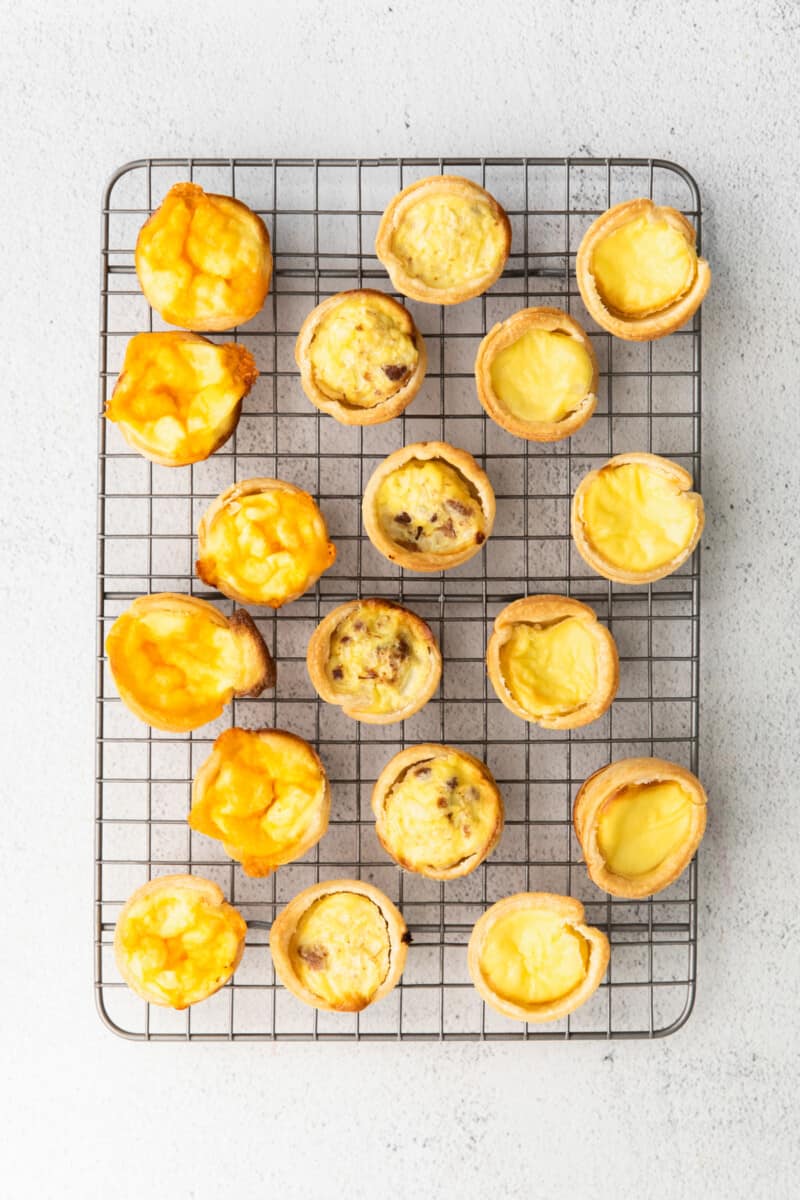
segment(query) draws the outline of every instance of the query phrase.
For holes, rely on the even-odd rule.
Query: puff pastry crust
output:
[[[465,562],[477,554],[491,533],[496,509],[494,493],[489,479],[470,454],[445,442],[432,441],[410,444],[390,454],[374,471],[365,490],[362,506],[364,525],[371,542],[388,560],[413,571],[426,572],[445,570]]]
[[[200,331],[223,331],[244,323],[259,313],[268,292],[273,268],[268,230],[261,219],[241,202],[229,196],[205,193],[197,184],[185,182],[174,185],[139,232],[135,252],[135,266],[140,285],[149,304],[167,323]]]
[[[247,926],[237,909],[227,903],[218,885],[197,875],[175,874],[151,879],[133,893],[120,911],[115,930],[114,950],[117,967],[124,980],[135,993],[150,1004],[182,1010],[213,995],[232,977],[243,955]]]
[[[321,1010],[345,1012],[360,1011],[387,995],[399,981],[405,964],[409,935],[401,913],[379,889],[364,881],[346,879],[321,882],[302,891],[277,915],[270,932],[270,948],[276,973],[285,987],[304,1003]]]
[[[701,494],[692,491],[692,476],[677,463],[654,454],[633,452],[617,455],[583,478],[574,493],[571,508],[571,532],[580,555],[591,568],[607,579],[626,584],[644,584],[669,576],[690,557],[698,543],[704,527],[704,508]]]
[[[564,1018],[584,1004],[600,985],[608,964],[610,950],[607,938],[599,929],[584,924],[584,906],[574,898],[548,893],[519,893],[498,901],[485,912],[475,925],[468,945],[468,966],[474,985],[485,1002],[503,1016],[537,1024]]]
[[[424,303],[452,305],[480,295],[495,283],[502,273],[510,251],[511,229],[506,213],[494,198],[476,183],[458,176],[440,174],[412,183],[394,197],[383,214],[376,237],[376,254],[388,272],[396,291]]]
[[[592,723],[608,709],[616,694],[619,677],[619,659],[614,638],[591,607],[569,597],[545,594],[526,597],[508,604],[497,616],[487,650],[488,673],[497,696],[511,712],[546,729],[558,730],[575,728]]]
[[[371,801],[376,820],[376,833],[384,849],[402,868],[432,879],[447,880],[466,876],[488,857],[501,837],[504,823],[504,807],[500,792],[487,766],[478,759],[462,750],[445,745],[425,743],[407,748],[393,757],[382,770],[374,786]]]
[[[195,774],[188,823],[192,829],[222,842],[226,854],[240,862],[246,875],[264,878],[279,866],[301,858],[327,831],[330,806],[330,787],[323,764],[312,747],[297,735],[276,729],[246,730],[234,727],[223,732],[216,740],[210,755]]]
[[[336,548],[329,540],[326,522],[313,498],[295,485],[277,479],[257,477],[232,485],[213,501],[201,519],[198,528],[198,555],[195,571],[203,581],[234,600],[277,608],[303,595],[335,561]]]
[[[645,757],[627,759],[612,763],[592,774],[581,787],[574,802],[573,825],[584,855],[589,876],[599,888],[614,895],[629,898],[643,898],[661,891],[679,877],[693,858],[706,829],[707,796],[699,780],[685,768],[662,759]]]
[[[596,409],[599,371],[591,340],[575,319],[560,309],[542,306],[523,309],[492,328],[480,344],[475,364],[475,372],[478,397],[487,414],[510,433],[527,440],[546,443],[568,438],[587,422]],[[515,365],[508,361],[512,346],[518,355],[528,354],[516,365],[521,377],[513,382],[514,402],[498,393],[503,390],[501,371],[513,377]],[[549,409],[547,417],[532,414]]]
[[[326,703],[338,705],[348,717],[370,724],[387,724],[404,720],[420,710],[432,696],[440,680],[442,665],[441,653],[430,627],[415,614],[402,606],[380,598],[368,598],[346,602],[338,606],[323,619],[312,634],[307,651],[307,668],[314,688]]]
[[[372,425],[390,420],[404,411],[421,387],[427,367],[427,357],[424,341],[409,311],[387,294],[370,289],[360,289],[337,294],[326,299],[307,316],[296,339],[295,356],[304,393],[316,407],[346,425]]]
[[[577,282],[586,308],[600,326],[615,336],[625,340],[642,341],[654,340],[667,335],[682,326],[697,310],[710,286],[711,272],[708,263],[696,255],[696,233],[692,226],[680,212],[670,207],[655,205],[650,199],[639,198],[616,205],[597,218],[586,231],[578,249],[576,260]],[[675,247],[684,244],[687,259],[694,269],[677,286],[676,294],[648,311],[645,293],[635,312],[615,308],[609,299],[604,298],[598,283],[596,257],[598,250],[613,234],[640,221],[645,229],[656,223],[659,228],[678,235],[671,245],[663,247],[674,268]],[[632,261],[623,264],[622,272],[631,280],[630,271],[643,265]],[[643,281],[645,286],[653,274],[649,271]],[[670,270],[670,263],[665,263],[665,271]]]
[[[114,621],[106,640],[106,649],[112,674],[123,703],[141,720],[159,730],[178,732],[191,731],[217,718],[234,696],[256,696],[275,685],[276,669],[272,658],[250,615],[240,609],[229,618],[200,598],[170,593],[156,593],[139,597]]]

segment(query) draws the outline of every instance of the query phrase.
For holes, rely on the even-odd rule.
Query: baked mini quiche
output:
[[[505,212],[495,199],[478,184],[458,176],[442,175],[423,179],[409,185],[393,198],[383,214],[376,237],[376,254],[388,272],[397,291],[418,301],[444,305],[456,304],[484,293],[501,275],[510,251],[511,227]]]
[[[138,234],[135,252],[135,266],[140,285],[149,304],[169,324],[201,331],[228,330],[253,318],[261,309],[270,286],[272,263],[269,234],[261,218],[234,197],[206,193],[197,184],[185,182],[174,185]]]
[[[574,599],[558,595],[536,595],[517,600],[504,608],[496,618],[487,651],[488,674],[498,697],[511,712],[546,729],[571,729],[589,724],[603,714],[612,703],[618,686],[619,668],[618,655],[613,637],[599,621],[593,609]]]
[[[216,719],[234,696],[255,696],[275,684],[275,665],[252,619],[242,610],[228,618],[209,603],[198,598],[171,593],[158,593],[138,597],[114,622],[105,641],[109,665],[121,699],[136,716],[158,730],[188,732]]]
[[[153,878],[134,892],[122,908],[117,921],[114,942],[115,959],[121,975],[134,992],[149,1003],[181,1010],[214,994],[231,978],[241,959],[244,949],[247,926],[239,912],[225,901],[222,891],[215,883],[197,876],[176,874]]]
[[[223,732],[215,741],[210,757],[201,765],[193,781],[191,810],[188,819],[191,829],[221,841],[227,854],[240,862],[247,876],[267,877],[276,867],[302,857],[326,833],[330,806],[330,786],[320,759],[310,745],[297,735],[274,729],[247,730],[234,727]]]
[[[307,665],[312,684],[323,700],[339,706],[348,717],[371,724],[386,724],[407,719],[425,705],[438,686],[442,667],[441,653],[431,630],[421,618],[402,606],[378,597],[346,602],[338,606],[323,619],[312,634],[307,651]]]
[[[578,323],[568,314],[556,308],[534,307],[519,311],[491,329],[481,342],[475,362],[475,374],[479,400],[490,417],[515,436],[538,442],[551,442],[571,436],[589,420],[597,405],[598,367],[590,339]]]
[[[584,1004],[600,985],[609,961],[610,950],[607,938],[599,929],[584,924],[584,906],[574,898],[548,893],[520,893],[501,900],[490,907],[474,926],[468,946],[468,966],[474,985],[486,1003],[504,1016],[537,1024],[564,1018]]]
[[[305,593],[333,563],[336,556],[335,546],[329,541],[326,522],[312,497],[296,486],[281,480],[258,477],[234,484],[213,501],[199,522],[196,572],[203,581],[234,600],[277,608]]]
[[[583,236],[576,258],[577,281],[586,308],[599,325],[615,336],[628,340],[653,340],[669,334],[685,323],[699,307],[710,285],[711,273],[708,263],[697,255],[695,230],[682,214],[673,208],[656,206],[650,199],[640,198],[616,205],[595,220]]]
[[[494,493],[488,478],[471,455],[444,442],[433,441],[410,444],[390,454],[374,471],[365,490],[362,507],[365,528],[372,543],[390,561],[412,570],[423,572],[444,570],[465,562],[479,552],[492,530],[496,508]]]
[[[391,901],[373,885],[359,880],[333,880],[319,883],[302,891],[277,916],[270,930],[270,948],[276,973],[281,982],[301,1001],[318,1009],[342,1012],[357,1012],[387,995],[396,986],[404,968],[409,937],[402,915]]]
[[[164,466],[184,466],[206,459],[230,437],[238,423],[243,400],[259,375],[253,356],[245,347],[235,343],[219,345],[191,332],[139,333],[128,342],[122,371],[105,410],[105,417],[116,424],[128,444],[150,460]]]
[[[678,878],[692,859],[703,836],[706,824],[707,796],[698,779],[682,766],[657,758],[632,758],[609,764],[589,777],[578,792],[573,811],[574,828],[582,849],[590,878],[604,891],[627,898],[642,898],[661,891]]]
[[[493,777],[484,763],[462,750],[440,744],[422,744],[405,749],[393,757],[379,775],[372,793],[372,806],[376,819],[376,833],[385,850],[401,867],[433,879],[446,880],[465,876],[486,859],[498,842],[503,830],[504,812],[502,798]]]
[[[409,312],[393,298],[376,290],[360,289],[331,296],[312,310],[303,323],[296,342],[295,357],[301,373],[301,385],[308,399],[319,409],[346,425],[371,425],[391,420],[405,409],[421,388],[427,365],[425,344]]]

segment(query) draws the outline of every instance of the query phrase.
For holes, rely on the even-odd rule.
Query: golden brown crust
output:
[[[257,697],[265,690],[274,688],[276,681],[276,665],[256,625],[249,613],[240,609],[235,611],[228,620],[229,627],[235,631],[242,647],[247,673],[242,679],[236,693],[237,697]]]
[[[338,606],[323,618],[312,634],[307,649],[307,667],[312,684],[321,698],[328,703],[340,706],[345,715],[368,724],[383,725],[405,720],[424,707],[438,686],[442,669],[442,657],[436,640],[429,626],[422,619],[405,607],[380,598],[365,598],[350,601]],[[364,607],[371,609],[387,609],[399,611],[407,617],[412,637],[426,646],[430,662],[430,669],[423,686],[411,695],[404,706],[388,713],[376,713],[359,706],[358,698],[340,694],[332,687],[327,668],[331,640],[338,626],[353,612]]]
[[[373,289],[356,289],[331,296],[313,309],[301,326],[295,346],[295,360],[300,370],[300,382],[306,396],[318,409],[330,415],[342,424],[354,426],[379,424],[391,420],[405,410],[421,388],[427,368],[427,353],[424,340],[409,312],[391,296]],[[417,364],[410,376],[396,392],[371,407],[363,407],[332,398],[320,389],[315,379],[311,355],[311,346],[321,322],[328,314],[342,303],[358,297],[389,313],[401,328],[414,341],[418,354]]]
[[[511,247],[511,226],[505,211],[491,194],[474,182],[459,176],[439,175],[420,180],[407,186],[392,199],[384,212],[377,232],[375,245],[376,255],[386,269],[396,290],[404,295],[421,302],[444,305],[453,305],[480,295],[493,285],[503,272]],[[408,208],[435,193],[444,193],[470,199],[479,199],[488,206],[502,231],[503,249],[492,269],[480,278],[464,284],[447,288],[433,288],[407,272],[404,265],[394,252],[393,241],[397,229]]]
[[[613,895],[634,899],[652,895],[664,889],[680,876],[694,856],[705,831],[707,808],[707,796],[699,780],[687,769],[663,759],[646,757],[625,759],[610,764],[593,773],[582,785],[575,799],[573,810],[573,825],[584,855],[589,876],[598,887]],[[609,870],[599,848],[597,833],[598,823],[602,808],[612,796],[628,786],[668,780],[678,782],[689,794],[692,800],[692,819],[690,835],[686,842],[677,848],[654,870],[635,878],[618,875]]]
[[[583,905],[573,898],[550,893],[518,893],[498,901],[483,914],[473,928],[468,947],[468,968],[474,984],[484,1001],[502,1015],[534,1024],[543,1023],[563,1018],[584,1004],[600,985],[610,957],[610,949],[607,936],[597,928],[583,924],[585,914]],[[480,958],[487,938],[497,920],[514,912],[528,909],[543,910],[559,916],[585,938],[589,945],[589,960],[585,977],[579,985],[566,995],[549,1002],[527,1006],[516,1004],[495,992],[481,971]]]
[[[376,820],[376,834],[382,846],[398,865],[409,871],[437,880],[449,880],[465,876],[475,869],[492,853],[502,834],[504,826],[504,807],[502,796],[492,775],[485,763],[463,750],[442,744],[423,743],[405,749],[391,758],[379,775],[372,792],[371,803]],[[496,810],[496,819],[483,845],[473,853],[452,867],[440,869],[415,867],[405,860],[400,849],[391,842],[385,822],[386,805],[391,790],[411,768],[420,763],[445,755],[463,758],[480,773],[482,786],[489,801]]]
[[[401,448],[387,456],[374,471],[367,484],[362,503],[362,514],[366,531],[373,545],[390,561],[407,569],[424,573],[445,570],[466,562],[481,550],[491,534],[496,510],[494,491],[488,478],[471,454],[442,441],[430,441],[411,444]],[[423,461],[439,459],[449,464],[466,480],[479,502],[483,513],[486,527],[482,536],[473,543],[452,554],[411,551],[389,538],[383,530],[378,514],[377,495],[381,484],[393,471],[413,459]]]
[[[542,306],[523,309],[492,328],[483,339],[479,347],[475,363],[475,372],[478,397],[487,414],[498,424],[514,435],[534,442],[549,443],[571,436],[589,420],[596,408],[599,371],[596,356],[590,339],[575,319],[561,309]],[[491,376],[492,363],[498,354],[531,329],[536,329],[567,334],[582,345],[592,363],[593,375],[588,393],[575,409],[559,421],[526,421],[514,415],[502,403],[494,391]]]
[[[692,478],[688,471],[673,461],[647,452],[631,452],[617,455],[586,475],[579,484],[574,493],[571,506],[571,531],[578,551],[586,563],[599,574],[616,582],[627,584],[643,584],[655,581],[672,574],[690,557],[699,542],[704,526],[704,507],[701,494],[691,491]],[[637,464],[649,467],[671,480],[694,504],[697,516],[695,532],[685,548],[666,564],[649,571],[639,572],[626,570],[608,562],[593,546],[587,534],[583,517],[583,504],[585,495],[592,482],[605,469],[618,467],[627,464]]]
[[[650,199],[639,198],[613,206],[593,222],[583,236],[576,256],[576,274],[578,286],[585,305],[590,314],[600,326],[615,336],[625,340],[648,341],[664,337],[682,326],[698,309],[708,290],[711,279],[711,270],[706,260],[698,258],[695,278],[689,290],[674,302],[655,312],[638,317],[617,313],[607,307],[598,290],[592,268],[594,252],[599,242],[624,224],[643,216],[664,220],[680,233],[694,250],[696,245],[696,234],[694,228],[680,212],[668,206],[658,207]]]
[[[511,712],[546,729],[559,730],[581,727],[597,719],[610,707],[616,694],[619,681],[619,659],[615,641],[608,629],[600,623],[593,608],[572,598],[559,595],[541,594],[520,599],[506,606],[495,619],[493,632],[488,643],[486,659],[489,678],[498,697]],[[554,716],[535,716],[525,710],[510,692],[503,677],[500,654],[502,648],[511,635],[515,624],[522,623],[544,625],[571,618],[581,621],[596,644],[597,686],[594,693],[587,702],[571,712]]]
[[[275,918],[270,931],[270,949],[275,970],[282,984],[301,1001],[315,1008],[328,1011],[359,1011],[387,995],[397,985],[405,965],[409,937],[406,925],[401,913],[388,897],[376,887],[364,881],[341,879],[321,882],[305,889],[295,896]],[[372,901],[380,911],[386,924],[389,941],[389,968],[385,978],[369,1000],[355,1007],[339,1008],[307,989],[297,977],[291,961],[290,944],[300,919],[309,907],[320,898],[338,892],[346,892],[361,895]]]

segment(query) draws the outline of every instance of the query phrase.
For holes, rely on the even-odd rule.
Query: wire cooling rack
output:
[[[673,576],[645,588],[615,585],[593,574],[576,554],[569,532],[569,500],[583,473],[616,452],[648,449],[682,462],[700,484],[701,318],[662,341],[645,345],[616,341],[595,326],[582,305],[574,277],[575,252],[588,223],[611,204],[643,194],[683,210],[700,233],[699,189],[684,169],[663,161],[635,159],[194,160],[143,159],[118,169],[106,189],[102,215],[100,411],[111,394],[130,335],[164,327],[138,291],[132,254],[138,229],[175,181],[193,179],[208,190],[235,195],[264,216],[276,259],[271,293],[261,314],[242,329],[214,340],[239,340],[255,353],[260,372],[233,439],[209,460],[180,470],[154,466],[129,449],[113,425],[99,421],[96,905],[96,992],[100,1014],[113,1031],[134,1039],[517,1040],[656,1037],[676,1031],[692,1012],[696,977],[697,877],[695,862],[670,889],[645,902],[607,897],[589,881],[570,822],[574,793],[588,774],[614,758],[655,754],[698,769],[699,552]],[[228,613],[232,606],[193,575],[196,523],[208,503],[229,484],[254,475],[283,477],[317,495],[338,549],[338,559],[313,592],[278,613],[252,612],[279,665],[276,692],[234,703],[217,722],[185,736],[149,730],[120,703],[104,657],[104,637],[113,619],[141,592],[171,590],[210,598]],[[429,367],[423,389],[403,416],[385,425],[347,429],[314,409],[301,392],[292,348],[303,317],[326,295],[363,285],[392,290],[372,248],[380,214],[392,196],[411,181],[444,170],[475,179],[497,196],[512,220],[512,252],[503,276],[487,295],[448,309],[408,302],[428,347]],[[191,777],[221,730],[230,724],[288,728],[315,743],[332,781],[331,829],[314,851],[265,880],[247,878],[213,840],[188,830]],[[315,1012],[276,983],[266,942],[275,912],[301,889],[321,879],[355,875],[377,884],[400,905],[414,938],[401,984],[388,998],[357,1016]],[[472,926],[489,903],[518,890],[548,890],[575,895],[613,943],[608,977],[590,1002],[567,1019],[543,1027],[512,1022],[484,1007],[467,976],[466,945]],[[512,599],[541,591],[567,593],[591,604],[613,632],[621,654],[619,697],[602,720],[570,733],[547,733],[507,712],[488,685],[483,656],[495,614]],[[504,794],[507,819],[502,839],[489,861],[465,878],[443,884],[399,871],[376,842],[369,800],[372,784],[385,762],[402,747],[425,739],[462,745],[487,761]],[[496,529],[481,555],[444,575],[420,576],[394,568],[375,551],[361,529],[360,504],[365,482],[384,455],[409,441],[439,438],[471,451],[485,467],[497,494]],[[148,1006],[125,987],[114,966],[112,943],[117,912],[129,894],[152,875],[192,871],[217,881],[248,921],[247,951],[233,981],[207,1002],[181,1013]],[[305,673],[305,648],[314,626],[332,607],[355,595],[387,595],[408,605],[432,625],[446,661],[439,693],[423,710],[398,727],[363,726],[318,700]],[[479,341],[490,327],[522,306],[561,305],[590,331],[601,370],[599,408],[586,426],[565,442],[542,446],[514,438],[485,417],[476,397],[472,369]]]

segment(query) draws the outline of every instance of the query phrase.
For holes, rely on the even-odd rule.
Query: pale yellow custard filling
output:
[[[698,518],[694,503],[674,482],[649,466],[637,463],[627,463],[619,466],[603,468],[592,481],[583,496],[581,515],[587,538],[603,558],[616,567],[642,573],[659,568],[670,562],[686,548],[694,536]]]
[[[644,784],[629,785],[608,800],[601,809],[597,829],[598,846],[609,870],[617,875],[633,879],[645,875],[656,869],[673,852],[688,841],[691,831],[693,816],[693,804],[689,793],[676,781],[656,781]]]
[[[351,612],[337,625],[330,639],[326,674],[333,690],[339,696],[357,698],[361,709],[373,713],[387,713],[399,709],[423,686],[429,675],[431,658],[429,646],[414,635],[405,613],[394,608],[362,605]]]
[[[589,701],[597,687],[597,661],[595,641],[583,622],[571,616],[545,625],[521,622],[513,625],[510,636],[500,649],[500,662],[503,678],[511,695],[522,708],[536,718],[555,716],[573,712]]]
[[[480,968],[485,980],[496,994],[513,1003],[524,1007],[556,1001],[574,991],[586,977],[589,958],[589,947],[585,938],[562,918],[547,911],[530,909],[510,913],[499,918],[489,931],[480,955]]]
[[[317,899],[301,916],[291,940],[289,951],[292,967],[299,981],[311,992],[334,1007],[353,1010],[366,1006],[388,975],[391,949],[387,924],[379,908],[368,897],[352,892],[335,892]]]
[[[485,778],[474,764],[458,755],[452,754],[417,762],[394,784],[385,797],[382,821],[384,837],[395,855],[411,870],[448,870],[485,849],[498,824],[498,806],[494,792],[487,789]]]
[[[467,284],[488,275],[506,253],[506,236],[504,227],[487,203],[480,199],[440,193],[420,200],[406,209],[393,236],[392,250],[403,265],[407,273],[431,288],[445,289]]]
[[[601,239],[594,250],[592,269],[598,291],[607,307],[623,315],[637,317],[656,312],[677,300],[689,290],[696,276],[697,258],[694,249],[680,231],[663,219],[644,216],[631,220]]]
[[[378,519],[386,536],[409,551],[451,555],[471,545],[485,541],[486,522],[482,507],[466,479],[456,468],[439,459],[421,460],[412,459],[390,473],[380,484],[377,494]]]
[[[371,408],[390,397],[406,384],[418,364],[419,353],[413,337],[403,330],[389,310],[359,298],[351,298],[342,302],[325,315],[316,330],[309,349],[314,381],[319,389],[328,397],[359,408]]]
[[[490,373],[493,391],[505,409],[522,421],[559,422],[575,410],[590,392],[594,369],[586,349],[579,341],[568,334],[540,329],[529,329],[522,336],[499,352],[491,362]]]

